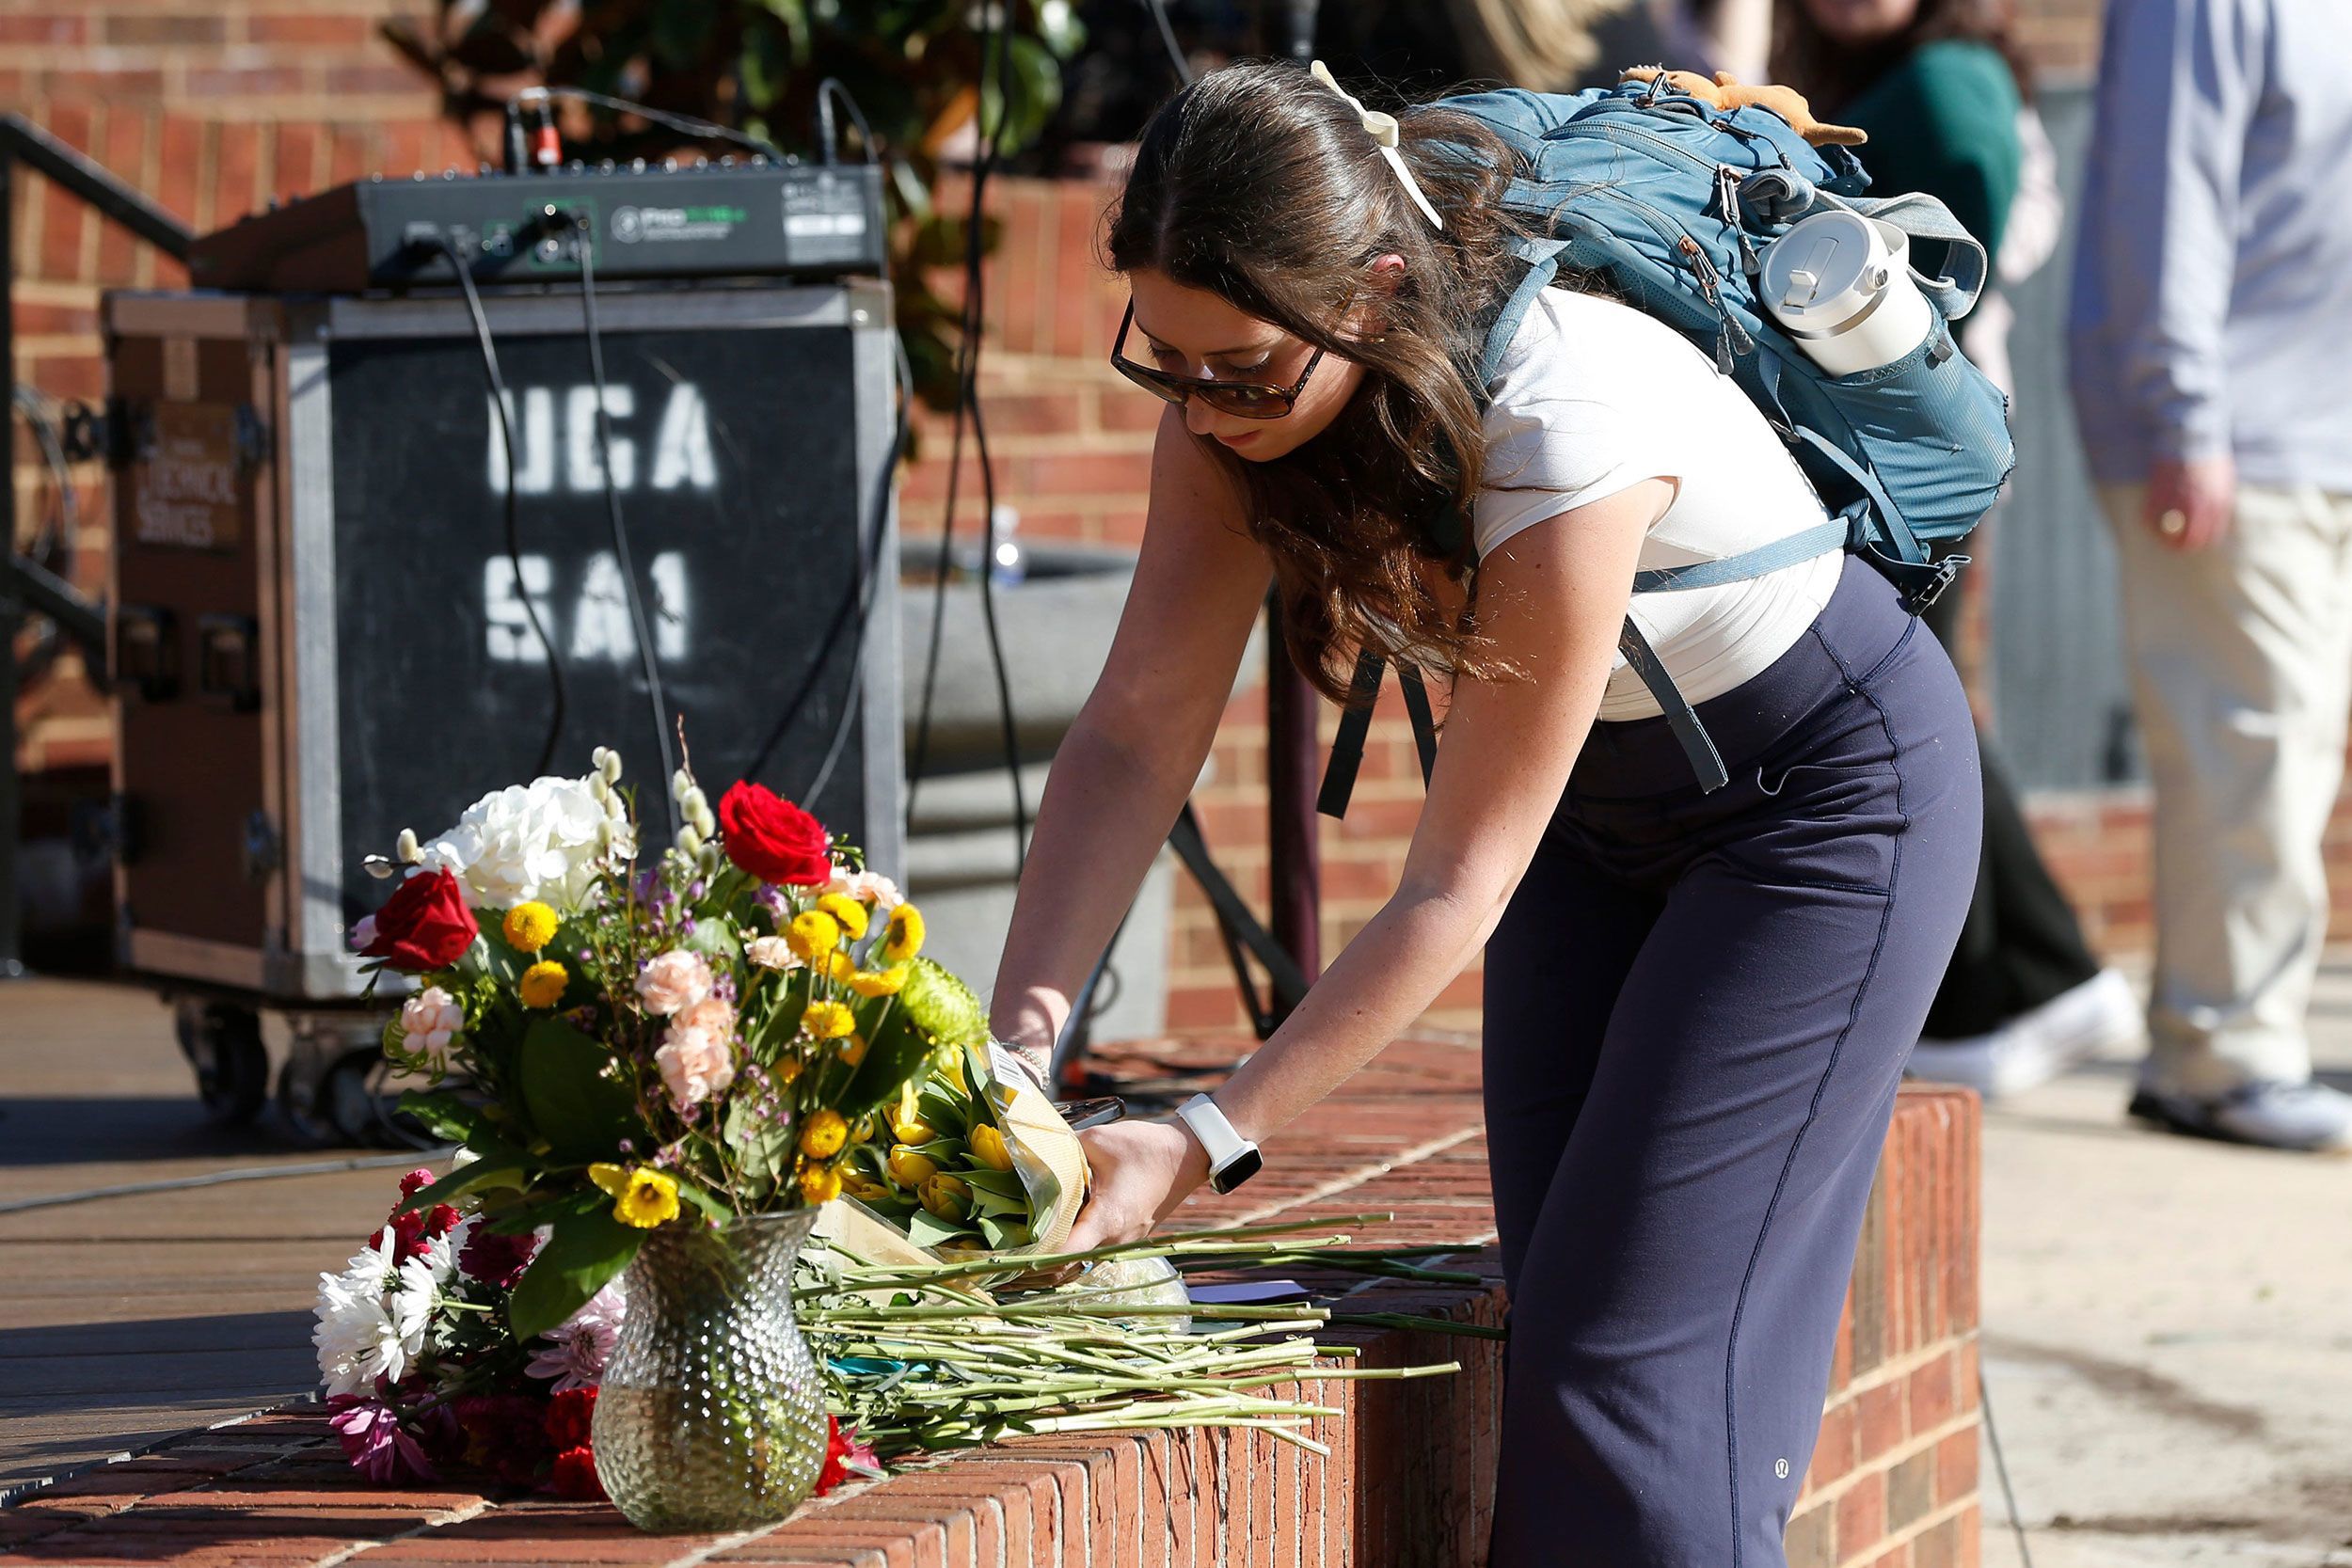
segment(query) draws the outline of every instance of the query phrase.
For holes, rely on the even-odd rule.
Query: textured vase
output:
[[[794,1259],[815,1222],[815,1210],[740,1219],[722,1229],[666,1227],[650,1234],[626,1275],[628,1309],[595,1406],[592,1438],[598,1475],[612,1501],[638,1528],[655,1531],[735,1530],[782,1519],[812,1493],[827,1451],[828,1425],[819,1373],[797,1323],[790,1298]]]

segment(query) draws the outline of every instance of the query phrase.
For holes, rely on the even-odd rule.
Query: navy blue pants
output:
[[[1662,720],[1596,724],[1542,847],[1486,950],[1484,1091],[1497,1218],[1511,1305],[1493,1568],[1784,1568],[1783,1531],[1810,1459],[1864,1210],[1902,1069],[1950,958],[1974,888],[1980,826],[1979,775],[1969,707],[1947,655],[1871,567],[1852,560],[1812,630],[1763,674],[1698,709],[1733,775],[1728,788],[1704,796]]]

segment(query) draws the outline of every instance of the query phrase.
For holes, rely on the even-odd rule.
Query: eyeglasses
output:
[[[1237,418],[1261,420],[1278,420],[1291,414],[1326,351],[1318,347],[1295,384],[1289,387],[1177,375],[1136,363],[1124,356],[1123,346],[1133,323],[1133,301],[1127,307],[1111,356],[1112,366],[1133,382],[1170,404],[1181,406],[1196,394],[1213,410]]]

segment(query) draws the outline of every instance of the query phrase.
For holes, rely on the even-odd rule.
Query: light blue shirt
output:
[[[2272,484],[2312,483],[2352,494],[2352,0],[2108,0],[2072,299],[2071,375],[2078,420],[2094,475],[2105,483],[2140,482],[2153,457],[2234,455],[2241,480]]]

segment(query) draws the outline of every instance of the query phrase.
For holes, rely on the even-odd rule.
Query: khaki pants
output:
[[[2150,1016],[2152,1050],[2144,1079],[2154,1088],[2213,1096],[2254,1081],[2303,1082],[2311,1073],[2305,1018],[2329,918],[2321,841],[2344,774],[2348,707],[2352,707],[2352,497],[2301,487],[2240,486],[2233,531],[2216,548],[2185,554],[2166,548],[2139,523],[2140,487],[2103,487],[2100,497],[2118,543],[2125,641],[2154,790],[2156,965]]]

